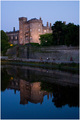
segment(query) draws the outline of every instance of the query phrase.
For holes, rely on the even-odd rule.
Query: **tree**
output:
[[[70,45],[73,46],[78,46],[79,44],[79,25],[75,25],[71,23],[70,22],[67,26],[67,28],[65,38],[66,43],[64,43],[68,46]]]
[[[5,91],[9,84],[9,82],[11,78],[10,74],[9,76],[5,68],[4,68],[2,69],[1,70],[1,91]]]
[[[52,33],[45,33],[47,34],[40,35],[40,39],[42,47],[43,46],[49,46],[53,44],[53,38]]]
[[[4,31],[2,29],[1,32],[1,52],[4,56],[6,52],[10,45],[8,41],[8,37]]]
[[[66,26],[64,22],[62,24],[62,21],[59,21],[55,22],[56,23],[52,26],[53,34],[53,39],[54,45],[64,45],[65,43],[64,38],[65,40],[65,34]]]
[[[55,22],[56,23],[52,26],[53,34],[53,41],[54,43],[52,44],[57,45],[65,45],[70,46],[68,45],[74,46],[78,46],[79,44],[79,25],[75,25],[71,23],[70,23],[66,25],[63,21],[63,23],[60,21],[59,21]]]

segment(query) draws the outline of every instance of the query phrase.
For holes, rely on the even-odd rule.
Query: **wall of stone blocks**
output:
[[[65,48],[67,49],[63,48],[65,49],[60,48],[59,50],[59,48],[57,49],[52,48],[54,49],[51,48],[53,47],[49,48],[51,47],[47,48],[49,47],[45,48],[44,47],[42,48],[34,47],[30,47],[29,50],[29,58],[32,59],[41,59],[42,57],[43,60],[47,60],[48,57],[51,61],[52,60],[57,61],[55,60],[64,61],[71,61],[71,57],[73,61],[78,62],[79,62],[79,49],[75,47],[74,49],[72,48]],[[17,52],[17,48],[16,47],[12,49],[10,49],[7,51],[7,55],[9,55],[13,57],[14,55],[14,57],[25,58],[27,59],[27,49],[28,51],[27,46],[23,47],[19,47],[18,51]],[[16,55],[17,53],[18,52],[18,56]]]

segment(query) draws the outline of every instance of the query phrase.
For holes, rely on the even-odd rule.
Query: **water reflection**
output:
[[[65,73],[64,76],[62,73],[54,71],[54,75],[52,71],[49,71],[48,74],[46,72],[47,70],[38,69],[34,71],[33,68],[25,68],[27,69],[15,66],[9,66],[5,68],[3,65],[1,71],[2,76],[1,77],[1,90],[4,91],[6,89],[14,89],[14,93],[15,95],[17,90],[20,91],[20,104],[28,104],[28,102],[35,103],[35,104],[39,103],[42,104],[43,102],[44,96],[47,95],[47,99],[52,98],[52,100],[53,104],[57,107],[61,107],[67,104],[69,105],[69,107],[75,106],[75,107],[79,106],[79,93],[78,80],[78,76],[75,75]],[[69,82],[66,82],[65,77],[66,76],[67,76],[67,81]],[[73,80],[76,78],[76,83],[75,80]],[[74,81],[73,83],[72,84],[72,80]],[[73,75],[74,77],[75,78],[73,79],[73,78]],[[69,81],[70,79],[70,83]]]
[[[47,95],[48,100],[49,98],[49,94],[52,98],[52,93],[50,93],[46,91],[41,90],[41,82],[30,83],[30,82],[20,79],[19,82],[15,79],[11,81],[10,82],[7,88],[8,89],[14,89],[14,93],[16,94],[16,90],[19,90],[20,92],[20,104],[28,104],[28,102],[35,103],[35,104],[39,103],[42,104],[44,96]]]
[[[57,107],[61,107],[67,104],[70,106],[68,107],[72,107],[75,106],[73,107],[79,106],[79,88],[78,87],[70,86],[65,86],[67,87],[56,84],[53,84],[45,83],[44,85],[43,83],[41,87],[45,90],[52,91],[54,98],[53,96],[52,102],[54,102],[54,105]]]
[[[41,84],[40,82],[30,83],[23,80],[20,80],[20,104],[28,104],[28,101],[32,103],[36,103],[34,104],[39,103],[41,103],[42,105],[43,100],[43,98],[46,94],[49,98],[49,93],[45,91],[41,91],[40,83]]]
[[[10,80],[11,76],[7,73],[6,69],[4,68],[5,69],[1,69],[1,90],[4,91],[6,91],[4,90],[8,87]]]

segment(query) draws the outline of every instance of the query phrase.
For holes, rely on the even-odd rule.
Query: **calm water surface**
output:
[[[2,74],[1,81],[1,118],[4,119],[78,119],[79,117],[79,98],[78,93],[79,95],[78,79],[79,81],[78,75],[70,74],[72,73],[67,73],[59,71],[55,71],[37,68],[26,67],[22,66],[13,66],[7,65],[9,66],[4,65],[4,67],[2,64],[1,73]]]

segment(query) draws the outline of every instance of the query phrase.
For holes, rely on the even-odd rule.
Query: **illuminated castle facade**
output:
[[[26,17],[20,17],[19,20],[19,31],[15,31],[15,27],[12,32],[6,32],[9,38],[9,42],[13,44],[19,44],[34,43],[39,43],[40,45],[40,39],[39,41],[40,35],[47,33],[52,33],[51,26],[51,22],[49,26],[48,21],[46,26],[43,26],[43,23],[41,18],[39,19],[34,18],[29,20],[28,21]]]

